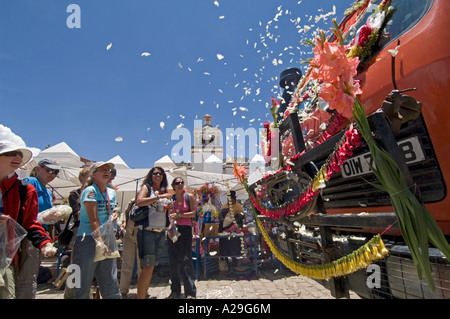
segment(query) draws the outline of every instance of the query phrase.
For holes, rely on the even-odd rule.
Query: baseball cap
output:
[[[95,162],[90,168],[90,175],[98,168],[105,165],[109,166],[110,169],[114,168],[114,164],[113,163],[100,161],[101,162]]]
[[[2,154],[17,150],[22,152],[23,155],[21,165],[22,166],[29,162],[32,157],[32,151],[29,149],[25,147],[21,146],[18,145],[13,142],[4,140],[5,141],[0,141],[0,154]]]
[[[42,159],[42,160],[38,162],[38,166],[43,167],[47,167],[51,169],[60,170],[61,170],[61,168],[56,160],[48,159]]]

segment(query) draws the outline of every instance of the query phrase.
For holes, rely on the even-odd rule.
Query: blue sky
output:
[[[302,62],[311,48],[300,44],[305,37],[311,38],[311,33],[318,25],[327,30],[331,27],[331,18],[336,17],[340,22],[343,13],[354,0],[293,1],[259,0],[166,0],[162,1],[144,0],[70,0],[0,0],[0,124],[8,127],[25,141],[27,145],[41,149],[64,141],[79,155],[94,161],[107,160],[119,154],[130,167],[146,168],[165,155],[170,155],[172,148],[178,141],[171,140],[171,132],[179,125],[192,132],[195,120],[208,113],[212,115],[213,126],[218,125],[225,135],[225,128],[260,128],[263,122],[273,120],[266,106],[279,93],[278,78],[281,71],[292,66],[304,68]],[[67,12],[69,4],[77,4],[80,9],[80,28],[68,28],[66,21],[73,11]],[[332,12],[336,5],[336,16],[330,15],[316,23],[314,17]],[[310,31],[304,31],[304,26],[313,26]]]

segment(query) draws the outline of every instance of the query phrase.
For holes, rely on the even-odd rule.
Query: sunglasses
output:
[[[159,172],[154,172],[151,174],[155,176],[159,175],[163,176],[163,173]]]
[[[57,175],[59,174],[59,170],[50,169],[46,169],[47,173]]]
[[[14,157],[18,155],[22,158],[23,158],[23,153],[21,151],[15,150],[17,151],[12,151],[1,154],[0,155],[10,157]]]
[[[184,185],[184,181],[176,181],[178,182],[174,182],[174,185]]]

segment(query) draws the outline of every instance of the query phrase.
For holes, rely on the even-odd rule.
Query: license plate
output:
[[[347,178],[370,173],[371,171],[370,165],[376,167],[375,162],[374,164],[370,152],[357,156],[348,159],[341,167],[342,177]],[[422,161],[425,159],[425,156],[421,145],[417,136],[416,136],[397,142],[404,155],[406,163],[410,164]]]

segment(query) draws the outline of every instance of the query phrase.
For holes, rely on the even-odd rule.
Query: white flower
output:
[[[394,49],[388,50],[388,52],[393,56],[391,57],[395,57],[398,53],[398,50],[399,46],[398,46]]]
[[[376,30],[380,29],[381,26],[385,18],[385,12],[383,11],[377,13],[372,15],[368,20],[367,22],[370,27],[375,29]]]

